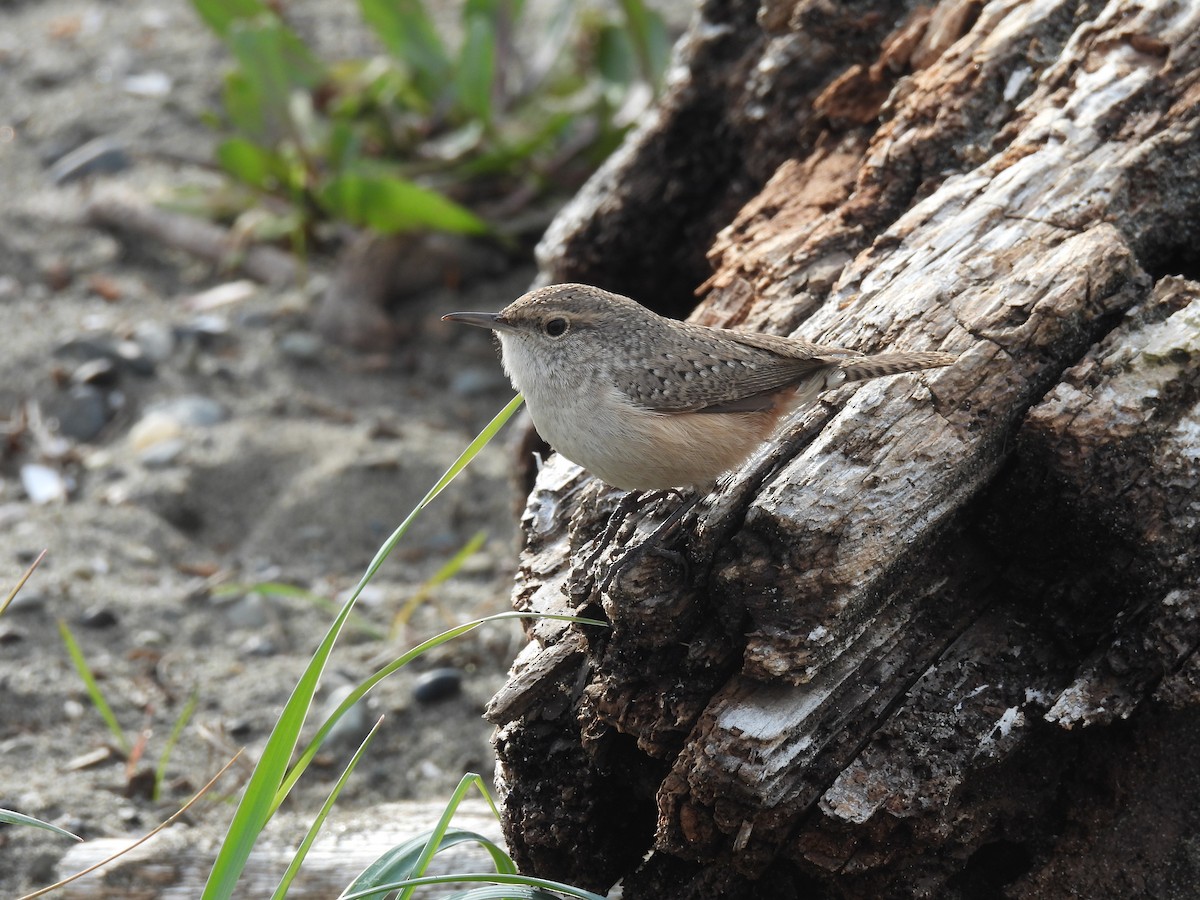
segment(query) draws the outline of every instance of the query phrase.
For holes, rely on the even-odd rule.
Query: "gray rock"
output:
[[[225,610],[225,616],[231,627],[245,629],[264,628],[270,620],[268,607],[266,599],[259,593],[249,593],[229,605]]]
[[[98,629],[110,628],[118,624],[118,618],[112,610],[104,606],[93,606],[85,611],[78,619],[80,625],[87,628]]]
[[[173,330],[168,326],[158,322],[150,321],[141,321],[134,327],[133,340],[138,346],[144,356],[153,361],[159,363],[163,362],[170,358],[176,346],[176,340]]]
[[[83,363],[72,372],[71,383],[78,385],[86,384],[101,386],[112,386],[118,381],[118,366],[109,358],[97,358]]]
[[[155,362],[145,355],[139,345],[135,341],[118,340],[109,335],[98,334],[75,337],[61,343],[54,349],[54,354],[57,358],[74,360],[84,364],[98,359],[107,359],[129,372],[142,376],[154,374]]]
[[[431,704],[452,698],[460,693],[462,685],[462,674],[459,669],[448,667],[442,667],[423,673],[415,682],[412,692],[414,699],[418,702],[424,704]]]
[[[368,728],[365,698],[352,705],[331,728],[326,739],[326,746],[350,743],[357,744],[365,735]],[[354,691],[354,685],[346,684],[331,689],[321,710],[318,721],[323,722],[336,711],[337,707]]]
[[[210,427],[226,420],[229,415],[222,404],[211,398],[200,395],[185,395],[177,398],[152,405],[147,412],[166,416],[183,426]]]
[[[138,454],[138,460],[148,468],[164,468],[175,463],[187,446],[187,442],[182,437],[171,437],[159,441],[147,447]]]
[[[323,350],[323,341],[317,335],[303,331],[292,331],[279,338],[277,346],[281,354],[296,362],[310,365],[319,361]]]
[[[239,651],[243,656],[260,657],[269,657],[278,653],[278,648],[275,642],[268,636],[256,633],[249,636],[242,642]]]
[[[55,185],[63,185],[92,175],[107,174],[111,175],[131,167],[132,162],[121,143],[115,138],[108,136],[102,136],[87,142],[59,158],[50,168],[50,176]]]
[[[111,411],[107,397],[103,391],[91,384],[76,384],[65,393],[57,396],[47,403],[47,414],[57,421],[59,434],[84,444],[94,439],[103,429],[110,419]]]
[[[450,388],[453,393],[463,397],[471,397],[480,396],[496,390],[506,383],[498,368],[486,370],[476,367],[459,370],[450,381]]]

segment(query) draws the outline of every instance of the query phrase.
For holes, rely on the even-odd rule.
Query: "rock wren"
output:
[[[442,318],[494,330],[500,341],[504,368],[514,387],[523,394],[537,431],[561,454],[615,487],[638,491],[679,487],[709,487],[720,475],[738,466],[771,435],[783,414],[843,383],[952,364],[957,356],[939,352],[899,352],[867,356],[856,351],[814,344],[801,339],[709,327],[664,318],[626,297],[582,284],[557,284],[529,292],[498,313],[460,312]]]

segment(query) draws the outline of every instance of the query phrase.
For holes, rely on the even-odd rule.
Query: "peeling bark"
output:
[[[1200,284],[1166,273],[1195,273],[1200,206],[1200,7],[1167,2],[942,2],[930,9],[893,2],[708,2],[681,49],[676,85],[661,111],[591,183],[542,245],[545,280],[591,280],[670,311],[680,285],[702,282],[693,254],[704,252],[711,266],[694,319],[864,349],[942,349],[962,354],[953,368],[843,388],[802,412],[742,472],[658,534],[681,500],[657,497],[634,507],[558,457],[543,467],[523,518],[527,537],[513,601],[522,610],[604,616],[609,630],[537,622],[507,689],[494,700],[509,843],[527,870],[600,889],[622,878],[626,897],[976,896],[981,884],[1031,898],[1121,892],[1136,865],[1154,866],[1160,888],[1195,883],[1194,864],[1133,841],[1127,866],[1114,862],[1114,840],[1078,825],[1105,808],[1112,824],[1145,819],[1145,803],[1111,808],[1097,783],[1122,777],[1154,796],[1200,798],[1200,779],[1167,764],[1200,720]],[[1133,764],[1162,767],[1161,777],[1124,773]]]

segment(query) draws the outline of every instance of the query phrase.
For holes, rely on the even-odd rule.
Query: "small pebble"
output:
[[[109,608],[102,606],[95,606],[88,609],[79,617],[78,621],[81,626],[94,629],[103,629],[112,627],[118,624],[118,617]]]
[[[159,648],[167,646],[170,642],[166,635],[162,632],[155,629],[142,629],[133,636],[132,643],[139,648]]]
[[[109,421],[110,409],[105,393],[92,384],[76,384],[67,392],[52,399],[47,405],[47,411],[50,417],[56,420],[59,434],[78,442],[87,443],[96,438]]]
[[[56,470],[44,465],[30,463],[20,466],[20,476],[22,485],[29,500],[36,505],[42,505],[54,502],[62,502],[67,499],[70,488],[68,481]]]
[[[229,623],[233,628],[253,629],[265,627],[269,621],[269,617],[266,599],[262,595],[255,593],[249,593],[229,605],[224,612]]]
[[[54,356],[58,358],[76,360],[83,363],[98,359],[107,359],[134,374],[146,376],[155,373],[155,362],[145,355],[138,343],[128,340],[116,340],[107,335],[89,335],[72,338],[59,344],[54,351]]]
[[[148,412],[130,428],[128,438],[130,446],[136,453],[140,454],[166,441],[182,439],[182,426],[177,420],[165,412],[153,410]]]
[[[442,701],[453,697],[460,693],[462,682],[462,675],[459,669],[448,667],[444,667],[431,670],[421,675],[416,681],[412,690],[413,697],[418,702],[424,704],[430,704]]]
[[[228,414],[223,405],[214,399],[200,395],[185,395],[174,399],[153,405],[147,412],[163,414],[185,426],[210,427],[228,419]]]
[[[74,699],[68,699],[63,702],[63,714],[69,720],[77,720],[83,717],[87,711],[83,703]]]
[[[181,437],[165,438],[138,452],[138,459],[147,469],[154,469],[165,468],[175,463],[186,448],[188,443]]]
[[[109,358],[97,358],[81,364],[71,373],[71,383],[78,385],[88,384],[102,386],[112,386],[118,381],[118,372],[116,364]]]
[[[172,80],[168,75],[160,71],[155,70],[128,76],[123,80],[123,89],[128,93],[135,96],[150,98],[160,98],[168,96],[172,88]]]
[[[132,373],[142,376],[154,375],[156,367],[155,362],[144,353],[141,346],[135,340],[121,340],[114,344],[117,361]]]
[[[495,390],[502,384],[501,380],[495,373],[478,368],[467,368],[459,371],[455,374],[450,383],[450,390],[457,395],[464,397],[476,397]]]
[[[133,340],[147,358],[159,363],[163,362],[170,358],[175,348],[175,335],[170,327],[158,322],[150,321],[141,321],[134,327]]]
[[[326,746],[344,742],[357,744],[361,740],[367,729],[367,715],[365,705],[365,697],[351,706],[331,728],[326,739]],[[346,684],[331,689],[319,716],[319,721],[324,721],[335,712],[338,707],[355,689],[354,685]]]
[[[33,613],[45,610],[48,600],[46,595],[35,590],[31,590],[28,582],[25,587],[16,595],[7,608],[6,615],[21,613]]]
[[[102,136],[87,142],[59,158],[50,168],[50,177],[55,185],[63,185],[92,175],[117,173],[131,167],[131,161],[122,144],[116,139],[109,136]]]
[[[261,634],[252,634],[243,641],[239,649],[240,655],[255,657],[267,657],[275,655],[278,651],[276,644],[271,638]]]
[[[292,331],[279,338],[278,343],[278,348],[281,354],[298,363],[311,365],[319,361],[323,348],[323,342],[317,335],[303,331]]]
[[[199,338],[215,339],[223,337],[230,333],[230,324],[228,318],[221,315],[208,313],[195,316],[192,320],[178,329],[178,333]]]
[[[240,302],[253,296],[259,290],[255,282],[243,279],[218,285],[186,298],[182,304],[185,309],[198,313],[205,312],[221,307]]]

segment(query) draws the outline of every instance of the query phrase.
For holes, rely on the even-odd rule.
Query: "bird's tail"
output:
[[[845,377],[846,382],[875,378],[924,369],[948,366],[957,360],[957,355],[943,352],[896,352],[867,356],[845,358],[838,361],[837,368]]]

